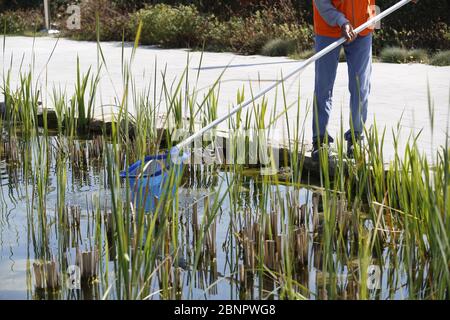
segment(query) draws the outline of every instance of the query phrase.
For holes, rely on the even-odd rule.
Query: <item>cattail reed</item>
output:
[[[80,230],[81,212],[81,208],[78,206],[67,206],[66,209],[67,215],[69,218],[69,225],[73,232],[74,231],[78,231]]]
[[[209,288],[209,293],[213,295],[217,295],[218,293],[218,288],[216,283],[218,279],[217,260],[214,258],[211,262],[210,260],[209,271],[209,284],[210,290]]]
[[[352,214],[347,211],[347,201],[343,199],[338,199],[337,202],[336,209],[336,213],[337,225],[343,236],[347,236],[351,221],[351,215]]]
[[[294,248],[294,254],[297,259],[298,263],[303,266],[303,265],[307,264],[308,256],[308,234],[305,228],[303,227],[304,228],[299,228],[294,231],[294,239],[295,243]]]
[[[98,250],[95,249],[91,251],[82,251],[77,247],[76,254],[76,265],[80,268],[81,276],[82,281],[89,281],[98,277],[98,271],[99,259]]]
[[[205,235],[205,248],[206,252],[208,252],[210,257],[215,257],[217,252],[216,251],[216,233],[217,235],[216,228],[217,228],[216,219],[209,216],[209,196],[205,197],[204,204],[205,211],[204,214],[206,215],[207,219],[207,225],[209,225],[209,227]]]
[[[323,245],[320,243],[313,243],[313,264],[316,269],[322,270],[323,264],[323,253],[324,255],[323,249]]]
[[[314,231],[318,231],[319,227],[319,212],[320,196],[316,193],[314,193],[312,199],[313,216],[313,220],[312,222]]]
[[[158,262],[157,268],[158,272],[158,279],[159,287],[162,291],[161,294],[164,299],[170,299],[170,292],[177,292],[176,287],[174,287],[174,272],[176,272],[173,267],[173,260],[171,256],[167,255],[162,261]],[[171,291],[171,288],[175,289]]]
[[[183,285],[182,272],[183,272],[182,268],[179,268],[179,267],[175,269],[175,280],[176,298],[178,300],[182,298],[182,289]]]
[[[67,205],[63,207],[59,211],[57,203],[55,210],[55,213],[59,213],[55,220],[58,221],[58,235],[63,245],[64,250],[77,247],[82,241],[81,230],[81,208],[78,206]]]
[[[193,240],[193,246],[195,247],[197,242],[200,238],[200,230],[198,222],[198,205],[196,201],[193,205],[192,210],[192,222]]]
[[[54,290],[60,288],[61,283],[59,273],[58,263],[55,261],[37,261],[33,263],[33,268],[35,279],[35,285],[37,289],[41,289]]]
[[[275,269],[276,263],[276,242],[273,240],[265,240],[264,245],[264,264],[270,269]]]
[[[245,266],[251,270],[254,271],[255,265],[255,240],[252,240],[247,237],[245,237],[243,241],[243,258],[244,266]]]
[[[245,266],[241,264],[239,266],[239,278],[240,286],[245,288],[246,286],[246,273]]]

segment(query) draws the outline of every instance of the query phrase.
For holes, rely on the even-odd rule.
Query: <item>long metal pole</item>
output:
[[[346,38],[342,37],[322,50],[303,62],[302,65],[290,73],[282,79],[269,86],[250,99],[247,100],[231,109],[228,114],[215,120],[175,146],[171,152],[173,155],[178,154],[180,150],[189,145],[199,137],[211,129],[223,122],[242,109],[252,104],[256,100],[262,97],[275,88],[304,69],[309,65],[327,54],[346,42]],[[354,31],[357,35],[364,30],[402,7],[412,0],[402,0],[374,17],[355,29]]]
[[[44,7],[45,23],[46,29],[47,31],[50,30],[50,26],[49,9],[48,0],[44,0]]]

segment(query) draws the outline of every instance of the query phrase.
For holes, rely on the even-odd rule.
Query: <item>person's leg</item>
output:
[[[317,138],[322,138],[326,135],[326,131],[332,107],[332,98],[333,90],[339,59],[339,54],[341,47],[339,47],[315,62],[315,85],[313,111],[313,142],[317,144]],[[337,40],[336,38],[315,35],[315,50],[318,52]]]
[[[348,44],[344,45],[348,68],[350,99],[350,130],[346,131],[345,138],[348,142],[352,140],[351,128],[353,128],[356,137],[358,141],[363,134],[364,124],[367,118],[368,102],[370,91],[370,82],[372,67],[372,36],[371,34],[367,36],[358,36],[356,40]]]

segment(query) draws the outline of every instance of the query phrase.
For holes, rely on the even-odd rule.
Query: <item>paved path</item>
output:
[[[402,146],[410,132],[417,133],[423,129],[422,134],[418,141],[421,148],[430,156],[435,149],[446,142],[450,101],[450,67],[438,67],[416,64],[405,65],[374,63],[372,90],[369,115],[369,125],[376,119],[378,127],[387,129],[385,154],[390,157],[393,151],[391,130],[396,128],[400,120],[402,129]],[[97,44],[90,42],[79,42],[60,39],[48,64],[46,64],[56,43],[56,38],[37,38],[33,47],[33,39],[24,37],[7,37],[4,57],[1,50],[3,70],[8,70],[11,57],[13,57],[13,83],[17,83],[19,68],[23,57],[23,69],[29,68],[34,54],[35,60],[35,77],[40,74],[40,82],[43,92],[51,92],[54,86],[65,88],[70,95],[73,91],[76,78],[76,60],[78,55],[84,72],[90,65],[95,69],[97,65]],[[274,80],[296,67],[299,63],[285,58],[276,58],[256,56],[239,56],[228,53],[207,53],[203,54],[202,69],[197,83],[197,69],[202,54],[196,52],[190,54],[189,82],[191,87],[203,88],[203,93],[217,79],[223,70],[222,66],[231,65],[226,71],[222,79],[219,101],[219,114],[225,114],[231,104],[235,101],[238,88],[246,87],[247,98],[250,94],[250,82],[255,93],[269,84]],[[139,47],[132,69],[138,91],[153,87],[155,60],[157,64],[159,86],[161,82],[160,74],[166,68],[166,78],[168,83],[179,78],[185,69],[188,54],[186,50],[166,50],[150,47]],[[121,43],[108,42],[100,44],[107,60],[109,76],[105,71],[102,76],[98,104],[113,104],[122,93],[121,59],[122,53]],[[289,110],[289,120],[293,123],[299,111],[302,118],[306,117],[305,137],[307,141],[311,140],[310,128],[311,124],[310,113],[306,113],[307,106],[312,104],[314,69],[311,65],[296,79],[285,84],[288,104],[295,103],[300,92],[300,109],[294,107]],[[339,65],[334,94],[334,108],[329,130],[332,135],[339,135],[341,114],[346,128],[348,121],[348,111],[347,68],[345,62]],[[427,83],[429,85],[435,113],[434,134],[431,133],[428,104]],[[284,116],[276,125],[278,132],[278,138],[282,138],[286,126]],[[271,111],[274,107],[274,93],[267,95]],[[276,106],[278,113],[283,110],[280,94]],[[126,58],[130,56],[132,49],[129,44],[124,50]]]

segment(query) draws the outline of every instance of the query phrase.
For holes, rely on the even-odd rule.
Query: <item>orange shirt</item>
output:
[[[343,13],[352,26],[356,28],[374,16],[375,16],[375,0],[330,0],[337,10]],[[313,0],[314,6],[314,28],[315,34],[325,36],[338,38],[341,37],[341,30],[339,26],[330,26],[321,16]],[[364,36],[373,31],[373,26],[362,31],[360,35]]]

